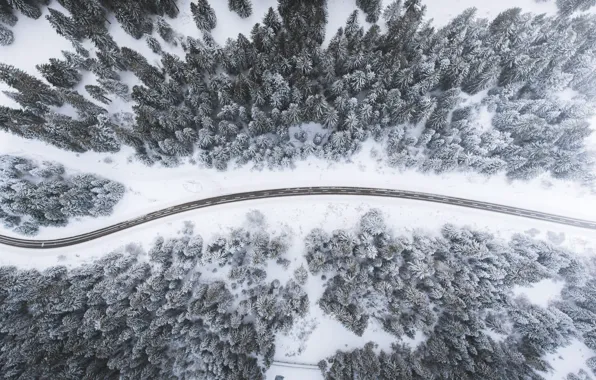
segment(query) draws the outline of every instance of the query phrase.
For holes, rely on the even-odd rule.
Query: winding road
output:
[[[444,204],[470,208],[511,215],[577,227],[596,230],[596,222],[592,221],[572,218],[531,210],[491,203],[442,195],[401,190],[359,187],[294,187],[254,191],[223,195],[189,202],[146,214],[142,216],[87,233],[71,237],[51,240],[35,240],[23,239],[0,235],[0,244],[23,248],[36,249],[45,249],[66,247],[90,241],[148,222],[187,211],[223,204],[269,198],[320,195],[351,195],[406,199]]]

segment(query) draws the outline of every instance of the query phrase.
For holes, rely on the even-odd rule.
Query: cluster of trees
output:
[[[32,235],[36,234],[40,226],[65,226],[71,218],[86,216],[105,216],[111,214],[114,206],[118,203],[126,190],[122,184],[89,174],[68,175],[60,163],[46,161],[39,163],[20,157],[8,155],[0,155],[0,222],[7,228],[12,228],[15,232],[26,235]]]
[[[147,252],[135,244],[115,251],[96,261],[73,269],[57,266],[42,271],[0,266],[0,310],[0,340],[4,344],[0,356],[0,369],[4,379],[41,378],[87,379],[136,379],[209,378],[225,380],[264,379],[263,372],[272,362],[275,333],[291,325],[294,315],[303,315],[308,309],[308,298],[300,286],[292,280],[282,285],[278,280],[267,283],[261,274],[267,266],[275,265],[272,257],[284,255],[285,249],[259,227],[258,234],[253,236],[254,227],[237,231],[208,244],[188,226],[181,235],[172,239],[158,238]],[[264,261],[257,260],[259,250],[271,251],[263,254]],[[214,268],[228,275],[212,274]]]
[[[558,8],[560,13],[564,15],[570,15],[574,12],[581,11],[587,11],[592,7],[596,5],[596,0],[556,0],[556,4]]]
[[[271,275],[289,269],[287,234],[269,234],[262,213],[250,212],[244,226],[213,238],[206,245],[190,223],[173,239],[157,238],[148,251],[131,244],[91,263],[74,268],[59,266],[39,271],[0,266],[0,338],[4,347],[0,354],[0,369],[6,379],[35,378],[215,378],[225,380],[261,379],[274,358],[276,333],[289,332],[296,318],[308,315],[309,297],[302,287],[310,276],[326,276],[325,290],[318,302],[320,308],[360,336],[370,323],[377,323],[396,338],[390,351],[379,351],[373,341],[354,351],[337,353],[318,364],[328,380],[363,379],[530,379],[539,380],[551,367],[544,357],[576,339],[596,351],[596,261],[583,259],[559,247],[518,234],[506,243],[487,233],[446,225],[438,237],[416,232],[410,237],[393,235],[377,209],[362,216],[357,228],[329,233],[314,229],[305,240],[306,267],[298,267],[284,284]],[[565,282],[561,294],[545,308],[513,294],[514,287],[531,285],[546,279]],[[403,338],[423,337],[415,347],[403,343]],[[590,379],[589,373],[570,374],[568,379]],[[587,360],[587,366],[596,373],[596,357]]]
[[[46,16],[59,34],[71,40],[77,49],[83,49],[79,42],[85,38],[98,39],[108,35],[106,23],[110,23],[109,16],[113,14],[116,19],[127,33],[138,39],[147,33],[151,33],[154,28],[150,17],[156,15],[174,17],[178,16],[179,10],[175,0],[87,0],[83,1],[69,0],[58,0],[56,1],[70,13],[70,17],[53,8],[49,8],[50,14]],[[50,5],[50,0],[0,0],[0,46],[11,44],[14,40],[14,35],[9,28],[15,25],[18,20],[17,11],[24,16],[38,20],[42,15],[45,6]]]
[[[395,167],[435,172],[470,170],[487,174],[505,172],[513,179],[528,179],[546,171],[556,177],[592,182],[593,158],[584,146],[596,92],[596,15],[546,17],[522,13],[518,7],[508,10],[491,20],[477,18],[474,9],[467,10],[439,30],[424,20],[425,8],[421,0],[395,1],[382,11],[379,0],[358,0],[357,5],[373,24],[367,31],[358,21],[357,9],[324,47],[328,8],[326,0],[280,0],[277,9],[270,8],[260,23],[255,24],[249,36],[240,35],[220,46],[209,33],[217,24],[217,17],[208,0],[198,0],[189,6],[202,38],[183,37],[159,15],[152,27],[144,15],[120,20],[136,38],[156,30],[159,37],[147,36],[148,46],[162,58],[157,66],[131,48],[118,46],[104,27],[104,18],[95,16],[115,6],[91,1],[88,9],[78,9],[78,2],[64,2],[72,14],[71,18],[51,9],[49,17],[57,32],[75,43],[76,53],[63,52],[64,57],[37,66],[52,87],[11,66],[0,66],[0,79],[17,91],[8,93],[23,109],[0,108],[0,128],[28,138],[39,138],[68,150],[116,151],[122,143],[133,146],[142,162],[176,166],[181,158],[194,156],[204,165],[222,170],[231,162],[266,167],[289,167],[294,160],[312,155],[333,160],[344,159],[361,149],[363,141],[372,138],[386,145],[386,160]],[[134,122],[123,124],[101,105],[116,101],[133,101]],[[98,84],[85,86],[91,101],[72,89],[84,75],[94,74]],[[149,14],[169,14],[176,10],[174,2],[160,1],[147,7]],[[244,17],[251,12],[250,1],[229,0],[229,8]],[[120,80],[122,71],[134,72],[140,82],[131,88]],[[77,118],[56,113],[56,106],[71,104],[77,111]],[[162,43],[182,46],[185,56],[168,53],[161,48]],[[90,37],[98,56],[92,59],[80,42]],[[479,113],[493,112],[492,128],[479,124]],[[311,122],[322,126],[320,134],[299,128]],[[575,96],[567,101],[556,95],[563,89],[573,90]]]
[[[306,240],[306,257],[311,274],[328,276],[324,294],[318,302],[321,308],[357,335],[361,335],[372,320],[400,340],[421,333],[424,338],[415,348],[402,343],[394,344],[391,351],[378,353],[374,342],[350,352],[340,352],[319,364],[327,379],[412,379],[543,379],[542,374],[551,368],[544,355],[570,343],[574,339],[579,339],[592,349],[596,349],[596,274],[593,261],[588,265],[567,250],[518,234],[506,243],[486,233],[445,224],[439,238],[415,232],[412,237],[396,237],[385,224],[380,211],[373,209],[363,216],[355,230],[340,230],[328,234],[319,229],[311,231]],[[560,300],[543,309],[524,298],[515,298],[513,291],[514,286],[528,286],[546,279],[566,282]],[[596,370],[594,357],[588,362]]]

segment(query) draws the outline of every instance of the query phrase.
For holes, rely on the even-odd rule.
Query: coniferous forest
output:
[[[92,174],[84,174],[70,175],[65,172],[65,168],[60,163],[44,161],[40,164],[24,158],[8,155],[0,155],[0,221],[5,228],[12,228],[15,232],[25,235],[35,235],[40,226],[65,226],[71,218],[87,216],[97,217],[111,214],[114,206],[120,201],[125,191],[124,186],[119,183],[98,177]]]
[[[257,168],[291,168],[295,161],[313,156],[331,160],[349,159],[370,138],[382,144],[388,165],[428,172],[470,171],[487,175],[505,172],[510,179],[531,179],[542,173],[591,185],[594,179],[593,156],[585,146],[596,93],[596,16],[576,13],[594,6],[594,0],[557,0],[559,15],[546,17],[510,8],[491,20],[480,18],[471,8],[440,29],[425,19],[425,7],[420,0],[398,0],[383,8],[380,0],[358,0],[352,14],[324,45],[328,11],[327,0],[279,0],[246,35],[240,34],[220,45],[210,34],[219,21],[209,0],[191,1],[189,10],[181,10],[176,0],[56,0],[70,15],[51,7],[47,18],[58,34],[72,42],[73,49],[36,66],[45,80],[40,80],[14,66],[0,65],[0,80],[14,89],[5,93],[22,108],[0,107],[0,128],[26,138],[38,139],[70,151],[116,152],[123,146],[133,146],[137,159],[149,165],[174,166],[191,159],[223,171],[230,165],[250,165]],[[39,18],[46,0],[0,0],[0,40],[6,45],[19,40],[10,30],[20,16]],[[111,22],[118,22],[130,36],[144,41],[161,57],[154,65],[132,48],[121,46],[110,35]],[[189,11],[198,30],[194,37],[179,34],[171,22],[183,11]],[[229,11],[246,18],[253,13],[251,0],[229,0]],[[131,103],[133,112],[108,112],[114,101]],[[492,112],[490,128],[478,126],[480,112]],[[132,86],[121,79],[126,72],[134,73],[138,81]],[[74,90],[83,77],[93,76],[95,82]],[[182,47],[183,55],[168,53],[165,45]],[[322,126],[316,133],[300,127],[311,124]],[[559,95],[566,90],[574,95],[570,99]],[[75,111],[63,113],[64,106]]]
[[[365,213],[354,228],[329,232],[314,228],[300,246],[308,266],[289,271],[288,249],[291,235],[271,232],[259,212],[251,211],[244,226],[204,240],[189,222],[175,238],[157,238],[146,251],[134,243],[74,269],[59,265],[42,270],[0,266],[0,342],[0,370],[5,379],[42,378],[84,379],[262,379],[276,352],[275,336],[291,329],[296,319],[308,313],[311,302],[349,329],[350,334],[361,335],[370,323],[379,325],[396,339],[390,351],[376,350],[374,341],[348,353],[340,351],[318,364],[327,379],[543,379],[551,367],[544,356],[577,340],[596,351],[596,274],[593,259],[580,258],[573,252],[521,234],[506,241],[480,231],[445,224],[439,237],[421,233],[395,235],[378,209]],[[513,287],[533,285],[544,279],[564,282],[560,297],[544,308],[514,294]],[[310,300],[304,286],[324,274],[324,293],[319,300]],[[594,373],[569,374],[569,379],[596,377],[596,356],[585,363]],[[422,332],[424,339],[416,348],[398,342]],[[286,280],[271,279],[267,273],[285,276]]]
[[[46,227],[62,227],[86,217],[108,217],[136,188],[93,173],[92,167],[38,159],[31,140],[39,140],[55,151],[110,164],[111,156],[132,151],[128,161],[176,174],[174,167],[191,164],[213,174],[246,166],[252,171],[292,170],[298,161],[316,158],[327,163],[349,161],[363,151],[397,172],[409,170],[431,175],[456,172],[525,182],[542,176],[566,181],[593,195],[596,188],[596,157],[590,144],[596,107],[596,0],[549,0],[558,11],[548,16],[510,8],[491,18],[471,7],[439,27],[428,17],[424,0],[353,0],[354,9],[337,31],[327,28],[333,11],[328,0],[278,0],[262,14],[259,0],[0,0],[0,84],[11,104],[0,104],[0,137],[12,134],[26,145],[0,153],[0,226],[21,235],[34,236]],[[559,242],[538,240],[529,232],[503,236],[450,223],[435,231],[415,229],[406,218],[391,226],[381,210],[359,206],[357,224],[336,229],[309,225],[298,237],[289,220],[273,228],[259,211],[248,212],[242,226],[226,229],[206,212],[205,221],[219,227],[219,233],[201,233],[188,221],[176,235],[149,236],[116,249],[83,246],[72,263],[57,255],[58,265],[48,267],[36,262],[12,267],[0,252],[0,377],[4,379],[163,379],[268,380],[285,338],[296,332],[304,345],[333,344],[300,329],[314,314],[363,344],[344,344],[314,361],[325,380],[551,380],[554,357],[567,347],[587,347],[582,368],[565,375],[567,380],[596,380],[596,259]],[[70,47],[35,65],[36,73],[8,64],[3,52],[19,43],[23,22],[45,23]],[[237,21],[259,20],[249,31],[223,41],[215,37],[223,24],[220,1]],[[560,285],[560,292],[541,305],[519,290],[548,284]],[[214,179],[212,188],[189,180],[190,193],[232,193]],[[389,343],[367,339],[371,330],[389,339]],[[138,196],[146,203],[157,202],[149,193]],[[194,33],[180,32],[185,19]],[[118,174],[135,175],[130,165]],[[141,186],[152,186],[150,177]]]

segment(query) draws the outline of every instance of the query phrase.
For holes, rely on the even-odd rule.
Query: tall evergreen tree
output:
[[[372,23],[376,23],[380,17],[382,4],[381,0],[357,0],[356,5],[363,11],[366,16],[366,21]]]
[[[252,5],[251,0],[228,0],[228,4],[229,10],[235,12],[242,18],[248,18],[252,13]]]
[[[105,95],[107,95],[107,91],[101,87],[94,85],[86,85],[85,88],[90,95],[95,99],[105,104],[108,104],[112,101]]]
[[[0,46],[7,46],[13,43],[14,41],[14,36],[12,31],[4,26],[4,25],[0,24]]]
[[[40,5],[36,1],[30,0],[7,0],[9,6],[11,6],[15,9],[19,11],[24,15],[29,18],[38,19],[41,15]]]
[[[52,58],[50,58],[50,63],[37,65],[36,67],[48,82],[57,87],[67,88],[71,88],[78,84],[82,78],[82,76],[77,69],[70,66],[68,62]]]
[[[278,10],[284,25],[288,33],[288,37],[295,46],[295,51],[299,51],[303,48],[313,49],[323,43],[325,35],[325,27],[328,15],[327,0],[278,0]]]
[[[75,21],[71,18],[56,10],[52,8],[48,8],[50,14],[46,16],[47,19],[54,28],[58,34],[70,39],[77,41],[83,38],[84,35],[79,28]]]
[[[196,4],[191,2],[190,7],[193,18],[199,30],[204,31],[210,31],[216,27],[217,22],[217,18],[213,9],[209,4],[208,0],[197,0]]]
[[[36,102],[46,105],[61,106],[63,102],[58,93],[43,82],[21,70],[10,65],[0,63],[0,80],[20,92],[25,102],[24,106],[30,105],[34,106]]]
[[[0,0],[0,22],[1,22],[9,26],[14,26],[18,20],[17,16],[14,14],[12,8],[8,2],[8,0]]]

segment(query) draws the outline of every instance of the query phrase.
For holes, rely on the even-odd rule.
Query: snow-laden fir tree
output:
[[[82,76],[78,70],[70,66],[67,61],[50,58],[50,62],[46,64],[42,64],[36,65],[36,67],[47,81],[57,87],[71,88],[78,84],[82,78]]]
[[[82,175],[73,175],[67,174],[63,166],[54,162],[44,162],[40,164],[21,157],[5,155],[0,157],[0,186],[2,190],[0,197],[0,217],[5,226],[23,234],[34,235],[40,226],[65,226],[71,218],[83,216],[105,216],[110,214],[113,208],[122,197],[125,189],[121,184],[88,174]]]
[[[6,27],[4,25],[0,24],[0,46],[7,46],[13,43],[14,41],[14,35],[12,31]]]
[[[565,16],[568,16],[577,11],[586,11],[592,7],[596,5],[596,0],[555,0],[560,13]]]
[[[217,22],[217,18],[213,9],[207,0],[197,0],[196,3],[191,1],[190,7],[193,18],[198,28],[202,31],[210,31],[215,28]]]
[[[242,18],[247,18],[251,16],[252,12],[252,5],[251,0],[228,0],[228,6],[229,10],[235,12]]]

